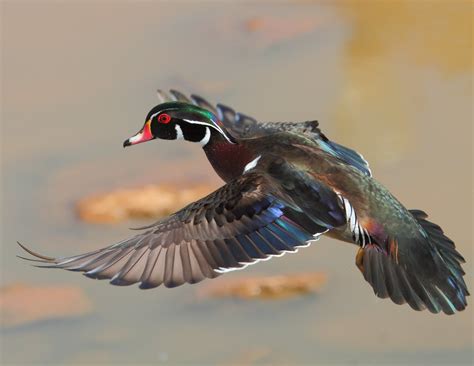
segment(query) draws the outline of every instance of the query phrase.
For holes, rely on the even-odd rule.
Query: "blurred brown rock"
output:
[[[299,296],[320,291],[327,281],[327,277],[326,273],[317,272],[313,273],[306,273],[271,276],[248,277],[238,278],[223,278],[209,283],[201,288],[198,294],[201,297],[234,297],[244,299],[281,299]]]
[[[69,286],[31,286],[19,283],[0,288],[0,324],[4,327],[11,327],[30,323],[46,319],[70,317],[83,315],[91,311],[92,306],[89,300],[81,289]]]
[[[180,209],[189,203],[199,199],[210,193],[213,189],[209,186],[200,185],[192,188],[180,189],[171,186],[163,185],[148,185],[140,188],[120,189],[107,193],[84,198],[77,203],[77,211],[80,218],[84,221],[98,223],[108,223],[121,221],[130,218],[159,217],[168,215]]]
[[[253,32],[257,31],[261,29],[265,26],[265,20],[261,17],[255,17],[248,19],[245,23],[245,29],[251,32]]]

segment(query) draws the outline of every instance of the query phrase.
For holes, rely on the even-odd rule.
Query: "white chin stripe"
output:
[[[176,138],[178,140],[184,140],[184,136],[181,128],[178,124],[175,124]]]
[[[256,167],[258,162],[261,157],[261,155],[259,155],[259,156],[247,164],[244,168],[243,173],[245,173],[250,170]]]
[[[211,136],[211,132],[209,128],[207,126],[205,130],[205,135],[202,140],[199,141],[202,147],[206,146],[209,141]]]

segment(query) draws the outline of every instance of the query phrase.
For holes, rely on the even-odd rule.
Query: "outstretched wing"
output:
[[[207,278],[212,278],[223,272],[242,268],[252,263],[289,252],[293,252],[327,230],[326,221],[334,221],[331,215],[328,220],[324,218],[317,222],[305,216],[294,201],[288,196],[288,192],[280,191],[276,188],[274,179],[269,175],[252,172],[240,177],[217,190],[206,197],[159,221],[147,230],[132,238],[99,250],[75,256],[57,259],[41,256],[25,248],[30,253],[40,258],[49,267],[85,272],[88,277],[100,279],[110,279],[113,285],[129,285],[140,281],[140,288],[152,288],[163,284],[167,287],[174,287],[186,283],[195,283]],[[314,195],[314,212],[335,210],[326,201],[327,197]],[[329,222],[327,226],[332,227],[333,222]]]

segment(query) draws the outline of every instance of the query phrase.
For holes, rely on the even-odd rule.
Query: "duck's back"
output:
[[[171,100],[191,103],[208,110],[218,116],[227,132],[236,140],[262,137],[283,132],[289,132],[297,134],[302,134],[312,140],[318,145],[320,149],[337,158],[343,162],[356,168],[366,175],[371,176],[371,171],[367,162],[362,155],[352,149],[348,148],[328,139],[320,130],[318,121],[314,120],[301,122],[259,122],[254,118],[245,114],[236,111],[231,107],[221,104],[213,105],[204,98],[198,95],[193,94],[189,97],[178,91],[174,90],[170,90],[170,96],[159,89],[158,96],[163,101],[167,101]]]

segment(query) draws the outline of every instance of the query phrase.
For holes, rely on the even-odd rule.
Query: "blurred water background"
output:
[[[2,52],[1,179],[2,190],[1,287],[13,284],[73,286],[84,291],[93,309],[80,316],[60,318],[1,329],[1,364],[209,364],[228,365],[267,364],[471,364],[473,355],[473,306],[456,316],[432,315],[376,298],[354,264],[356,248],[325,238],[305,250],[227,275],[273,274],[315,270],[328,273],[328,284],[322,294],[280,301],[251,301],[196,298],[196,286],[141,291],[136,287],[119,288],[74,273],[35,269],[14,257],[20,252],[15,243],[18,239],[48,255],[71,255],[102,247],[131,235],[128,229],[148,222],[128,222],[115,225],[92,225],[78,221],[73,203],[89,194],[150,183],[220,183],[197,145],[180,142],[156,141],[123,150],[122,141],[140,128],[147,112],[156,102],[154,90],[159,87],[198,93],[262,120],[295,121],[318,119],[324,132],[332,139],[359,150],[369,161],[375,176],[410,208],[426,209],[433,221],[440,224],[466,258],[467,282],[472,291],[472,121],[472,3],[468,1],[352,1],[254,2],[243,3],[215,2],[1,1]],[[33,292],[28,301],[36,302]]]

